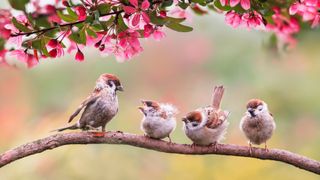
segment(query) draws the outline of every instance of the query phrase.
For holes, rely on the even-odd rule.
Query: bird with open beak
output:
[[[141,129],[145,134],[146,136],[157,139],[162,139],[168,137],[170,142],[171,142],[170,134],[172,133],[176,126],[176,122],[175,115],[177,114],[177,110],[173,105],[164,103],[159,103],[155,101],[149,101],[143,100],[141,101],[143,105],[144,106],[139,107],[140,110],[143,115],[143,118],[141,122]]]

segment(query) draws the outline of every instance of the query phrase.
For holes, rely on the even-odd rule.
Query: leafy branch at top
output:
[[[140,44],[141,39],[150,37],[159,40],[165,36],[163,29],[167,28],[180,32],[189,32],[194,29],[184,23],[190,16],[190,11],[200,15],[204,15],[211,11],[225,14],[225,22],[235,28],[242,27],[272,32],[277,36],[272,36],[272,43],[277,44],[277,40],[281,40],[287,47],[293,47],[296,42],[294,37],[300,30],[304,22],[311,22],[312,27],[316,27],[320,20],[320,4],[318,0],[288,1],[240,0],[118,0],[81,0],[76,3],[65,0],[54,0],[55,4],[40,5],[39,0],[8,0],[12,8],[21,12],[19,15],[13,16],[9,10],[0,10],[0,64],[10,64],[6,57],[15,56],[30,67],[34,67],[45,58],[56,58],[64,55],[66,50],[69,53],[76,51],[75,60],[84,61],[82,49],[87,46],[95,46],[102,54],[115,55],[119,61],[127,60],[140,53],[143,49]]]

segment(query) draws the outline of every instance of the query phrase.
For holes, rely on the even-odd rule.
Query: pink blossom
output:
[[[11,18],[12,16],[9,10],[1,9],[0,10],[0,36],[5,39],[8,39],[10,37],[11,31],[10,29],[6,29],[5,27],[6,25],[11,23]]]
[[[169,14],[173,16],[173,17],[180,18],[184,18],[188,21],[190,21],[188,22],[192,21],[192,18],[190,13],[185,10],[180,8],[181,7],[176,6],[178,7],[175,7],[171,10],[170,10]],[[161,17],[161,14],[160,15]]]
[[[158,29],[160,28],[158,28],[152,33],[154,34],[152,34],[154,39],[157,41],[159,41],[167,35],[162,31]]]
[[[35,57],[31,54],[29,54],[26,52],[22,50],[14,50],[10,52],[10,55],[14,56],[19,60],[25,63],[26,63],[28,68],[31,68],[38,64],[38,62]]]
[[[136,26],[141,23],[141,18],[142,18],[144,22],[148,24],[150,21],[150,19],[147,13],[148,10],[150,6],[150,4],[148,0],[144,0],[140,6],[138,0],[129,0],[129,1],[132,6],[123,6],[123,10],[127,13],[125,14],[133,15],[133,17],[131,20],[131,25],[135,27]]]
[[[64,55],[64,51],[62,46],[60,42],[56,39],[51,39],[47,44],[47,48],[49,52],[48,52],[51,58],[53,58],[60,57]]]
[[[289,14],[292,15],[297,14],[301,16],[303,21],[312,21],[312,27],[314,27],[318,25],[319,23],[319,17],[320,13],[318,11],[320,8],[320,2],[317,0],[302,0],[292,4],[289,9]]]
[[[241,19],[241,15],[237,13],[233,10],[231,12],[230,10],[227,14],[226,12],[225,19],[226,23],[230,25],[234,28],[236,28],[240,25],[242,21]]]
[[[151,34],[153,38],[158,41],[162,39],[164,36],[165,38],[165,33],[159,30],[159,27],[153,27],[152,25],[148,24],[144,26],[144,37],[147,38],[151,36]]]
[[[13,36],[15,37],[10,37],[7,42],[9,44],[13,44],[17,46],[17,48],[20,48],[22,44],[22,36]],[[17,16],[16,17],[17,21],[22,24],[26,25],[27,27],[30,26],[30,25],[25,15],[19,15]],[[12,31],[9,33],[13,34],[16,34],[20,32],[20,30],[19,30],[12,24],[6,24],[5,27],[5,29]]]
[[[271,31],[275,33],[279,39],[286,43],[291,47],[295,46],[296,42],[296,41],[293,37],[294,34],[299,32],[300,31],[300,27],[299,23],[295,18],[291,17],[289,18],[281,14],[279,8],[274,8],[274,11],[275,13],[272,17],[274,23],[272,24],[270,24],[270,23],[266,25],[266,29],[267,31]]]
[[[6,66],[7,63],[5,57],[7,53],[7,50],[3,49],[4,50],[0,50],[0,65],[3,64],[1,65],[5,64]]]
[[[86,8],[82,6],[77,6],[76,8],[76,12],[78,16],[78,20],[81,21],[85,20],[87,16],[86,12]]]
[[[84,60],[84,55],[78,47],[78,50],[75,56],[75,60],[80,62]]]
[[[242,23],[245,24],[246,27],[250,29],[251,28],[255,28],[261,25],[263,25],[263,20],[261,14],[260,15],[257,11],[253,11],[253,12],[244,13],[241,18],[242,19]]]
[[[230,0],[230,6],[233,7],[234,7],[240,3],[241,7],[245,10],[251,9],[250,8],[250,0]],[[229,0],[220,0],[221,5],[224,6],[228,5],[229,4]]]

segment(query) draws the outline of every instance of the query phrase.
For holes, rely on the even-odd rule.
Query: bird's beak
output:
[[[254,110],[248,110],[249,114],[250,112],[251,117],[255,117],[256,115],[255,116]]]
[[[122,86],[118,86],[117,85],[116,90],[120,91],[124,91],[123,87]]]
[[[183,117],[185,118],[182,118],[182,121],[186,123],[187,123],[187,118]]]
[[[141,106],[139,106],[138,109],[143,112],[144,110],[145,109]]]
[[[138,108],[145,116],[146,114],[144,108],[145,107],[139,106]]]

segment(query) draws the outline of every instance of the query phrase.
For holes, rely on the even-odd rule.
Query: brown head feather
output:
[[[253,99],[249,100],[249,102],[247,104],[247,109],[250,108],[256,109],[258,106],[263,105],[264,102],[262,100],[258,99]]]
[[[104,79],[106,81],[110,80],[113,81],[116,86],[121,86],[120,79],[119,81],[118,77],[112,74],[103,74],[101,75],[100,75],[99,79]]]
[[[201,112],[197,111],[193,111],[193,112],[188,113],[186,117],[186,119],[187,119],[192,122],[196,121],[197,122],[202,122],[202,116]]]
[[[155,102],[157,101],[145,100],[140,101],[145,105],[149,107],[152,107],[157,110],[161,108],[160,107],[159,103]]]

